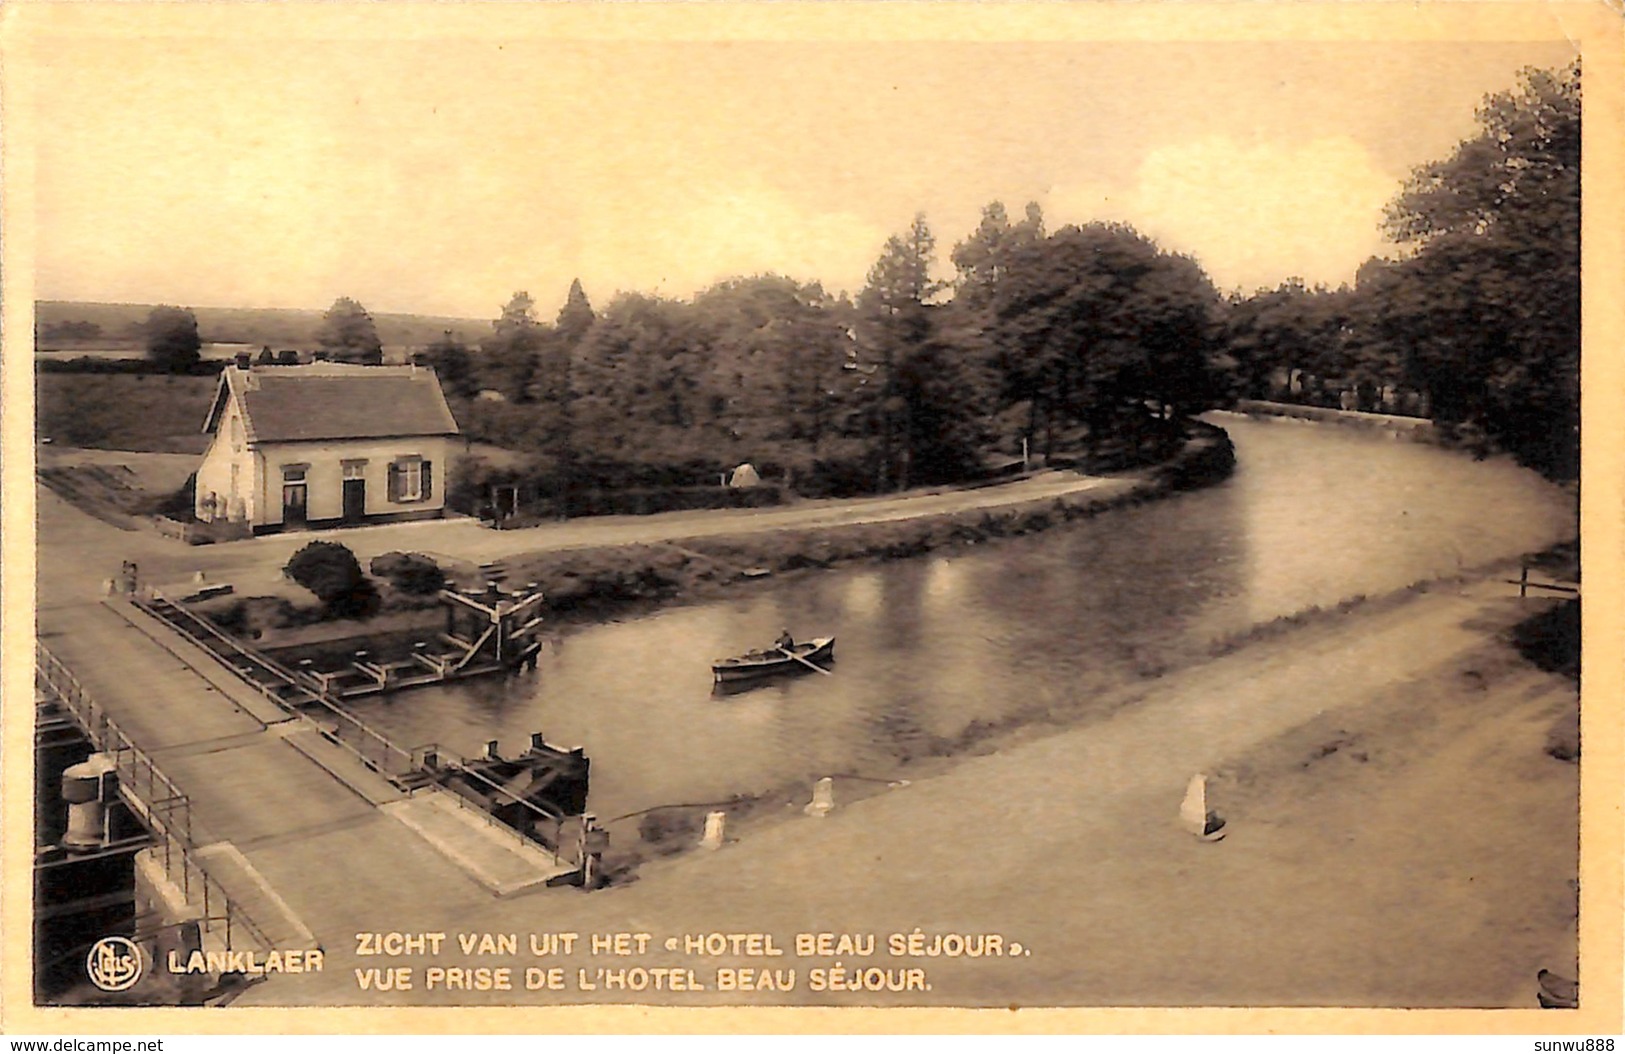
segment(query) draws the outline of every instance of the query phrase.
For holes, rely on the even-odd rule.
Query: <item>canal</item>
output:
[[[354,707],[366,719],[405,743],[435,742],[469,756],[492,738],[514,752],[537,730],[555,744],[586,746],[593,763],[590,807],[604,819],[663,804],[711,802],[781,790],[833,773],[887,780],[908,776],[913,759],[959,753],[988,729],[1041,721],[1075,724],[1100,714],[1102,695],[1148,675],[1207,656],[1213,642],[1282,616],[1361,595],[1373,596],[1566,539],[1573,531],[1573,500],[1565,492],[1512,465],[1329,426],[1216,415],[1235,441],[1239,468],[1222,486],[1100,516],[1039,534],[899,561],[790,576],[753,585],[725,599],[667,608],[609,624],[565,629],[546,643],[538,672],[510,680],[421,689]],[[709,660],[769,644],[783,627],[800,637],[837,635],[835,676],[805,673],[730,695],[714,695]]]

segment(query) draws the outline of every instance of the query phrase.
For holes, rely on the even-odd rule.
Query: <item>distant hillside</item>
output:
[[[199,323],[200,336],[206,342],[283,346],[312,346],[325,309],[274,309],[193,307]],[[154,305],[81,302],[36,301],[36,324],[40,332],[70,323],[89,323],[100,328],[100,340],[119,341],[140,338],[140,327]],[[458,339],[474,343],[490,332],[490,320],[398,314],[373,313],[381,342],[386,345],[420,345],[432,343],[450,329]]]

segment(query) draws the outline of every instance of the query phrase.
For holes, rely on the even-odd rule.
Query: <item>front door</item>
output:
[[[302,483],[285,483],[283,490],[283,525],[290,527],[304,527],[307,520],[307,491],[306,484]]]
[[[365,513],[365,480],[357,478],[343,479],[343,518],[346,523],[358,523],[363,520]]]

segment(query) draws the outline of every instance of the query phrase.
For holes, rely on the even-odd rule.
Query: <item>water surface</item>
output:
[[[808,573],[750,585],[727,599],[676,607],[610,624],[565,630],[548,640],[537,674],[412,691],[355,706],[364,717],[408,745],[432,741],[469,756],[492,738],[516,752],[534,730],[556,743],[585,746],[593,762],[591,807],[605,819],[658,805],[722,801],[732,795],[764,793],[841,773],[888,780],[907,774],[912,758],[952,752],[986,723],[1089,719],[1101,694],[1151,671],[1204,656],[1212,640],[1308,607],[1389,590],[1544,546],[1572,535],[1572,499],[1526,470],[1336,427],[1220,416],[1236,445],[1238,472],[1221,486],[1099,516],[1039,534],[888,563]],[[837,635],[835,676],[806,673],[726,696],[714,696],[709,660],[768,645],[785,626],[798,636]]]

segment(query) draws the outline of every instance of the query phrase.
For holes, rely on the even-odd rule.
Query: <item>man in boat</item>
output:
[[[781,650],[788,652],[794,648],[795,642],[788,629],[784,629],[776,642],[776,647]]]

